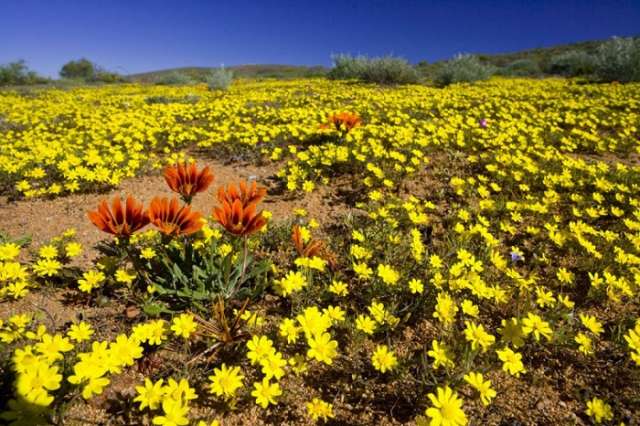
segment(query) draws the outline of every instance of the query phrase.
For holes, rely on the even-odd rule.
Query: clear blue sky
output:
[[[230,1],[164,0],[0,0],[0,64],[24,58],[30,67],[46,75],[55,76],[63,63],[73,58],[86,57],[108,69],[123,73],[131,73],[183,66],[210,66],[258,63],[279,63],[309,65],[329,65],[331,53],[392,54],[402,56],[412,62],[443,59],[460,52],[487,53],[505,52],[577,41],[606,38],[613,35],[626,36],[640,34],[640,0],[509,1],[343,0]]]

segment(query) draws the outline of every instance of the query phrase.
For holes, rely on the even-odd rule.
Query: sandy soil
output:
[[[88,211],[94,210],[102,199],[109,199],[118,194],[125,196],[130,193],[147,205],[154,196],[176,196],[167,186],[160,174],[126,179],[118,188],[102,194],[91,193],[77,194],[51,199],[20,200],[13,202],[0,198],[0,230],[15,238],[27,235],[33,239],[32,247],[37,247],[70,228],[77,229],[77,240],[84,245],[85,251],[79,260],[82,265],[87,265],[96,254],[92,247],[106,235],[96,228],[87,218]],[[215,194],[219,186],[237,182],[241,179],[253,178],[268,188],[269,192],[262,204],[263,208],[272,212],[274,221],[279,221],[291,217],[295,208],[305,208],[310,216],[323,223],[345,209],[325,187],[304,196],[294,198],[279,194],[273,179],[277,169],[273,164],[261,167],[249,164],[239,164],[227,165],[218,160],[202,159],[197,162],[200,167],[207,165],[214,171],[215,181],[206,193],[197,195],[193,201],[193,208],[209,216],[217,202]]]

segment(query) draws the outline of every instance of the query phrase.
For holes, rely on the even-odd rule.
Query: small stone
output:
[[[135,318],[140,315],[140,310],[137,306],[133,305],[129,306],[125,309],[125,314],[127,318],[131,319]]]

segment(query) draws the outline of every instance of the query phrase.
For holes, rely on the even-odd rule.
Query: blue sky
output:
[[[184,66],[210,66],[261,63],[279,63],[309,65],[329,65],[331,53],[391,54],[402,56],[412,62],[443,59],[460,52],[497,53],[577,41],[640,34],[640,0],[582,1],[475,1],[365,0],[285,1],[259,0],[210,1],[116,0],[0,0],[0,64],[24,58],[32,69],[49,76],[56,76],[62,64],[71,59],[87,57],[107,69],[123,73],[130,73]]]

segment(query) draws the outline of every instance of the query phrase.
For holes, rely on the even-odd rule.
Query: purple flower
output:
[[[524,257],[518,253],[516,252],[512,252],[510,253],[512,262],[523,261],[524,261]]]
[[[480,119],[479,122],[480,127],[485,128],[487,127],[488,123],[486,118],[482,118],[484,119]]]

